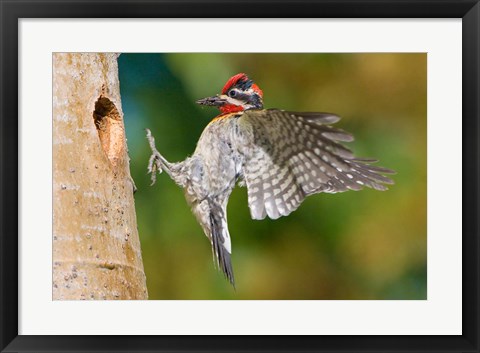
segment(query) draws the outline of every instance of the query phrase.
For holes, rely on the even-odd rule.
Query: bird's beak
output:
[[[223,97],[216,95],[218,96],[209,97],[202,99],[196,101],[197,104],[209,106],[221,106],[225,104],[226,102],[226,100],[222,98]]]

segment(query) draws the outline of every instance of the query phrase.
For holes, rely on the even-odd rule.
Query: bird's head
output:
[[[202,99],[197,101],[198,104],[218,107],[222,114],[237,112],[253,109],[263,109],[263,92],[245,73],[240,73],[228,79],[222,90],[221,94],[215,96]]]

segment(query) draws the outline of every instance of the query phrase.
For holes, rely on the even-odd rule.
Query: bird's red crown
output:
[[[227,81],[222,90],[222,94],[226,94],[230,88],[234,87],[235,85],[243,83],[247,83],[251,81],[245,73],[239,73],[233,76]],[[259,86],[252,82],[251,87],[251,88],[261,96],[259,97],[263,97],[263,92],[259,87]]]

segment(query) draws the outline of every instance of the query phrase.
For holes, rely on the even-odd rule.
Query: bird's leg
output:
[[[148,171],[151,175],[151,179],[152,183],[151,185],[155,184],[156,180],[156,174],[158,171],[159,175],[164,170],[171,178],[175,180],[175,176],[173,174],[173,168],[172,170],[173,165],[166,160],[157,150],[155,144],[155,140],[151,133],[150,129],[146,129],[146,136],[152,151],[152,154],[149,160],[148,167]]]

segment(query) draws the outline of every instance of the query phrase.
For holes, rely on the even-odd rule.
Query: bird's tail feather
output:
[[[231,261],[231,255],[225,246],[225,242],[230,240],[226,238],[229,237],[226,221],[225,221],[223,216],[224,212],[220,205],[210,201],[210,223],[211,233],[212,249],[218,266],[222,271],[227,279],[235,289],[235,283],[233,269]]]

